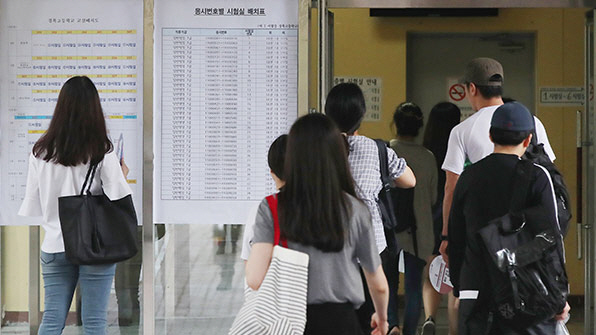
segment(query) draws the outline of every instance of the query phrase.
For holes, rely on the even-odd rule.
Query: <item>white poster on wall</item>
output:
[[[154,137],[155,164],[154,173],[154,221],[169,223],[229,224],[244,223],[249,220],[255,206],[267,195],[276,192],[267,163],[267,153],[269,146],[278,135],[288,132],[297,115],[297,91],[298,1],[274,0],[155,0]]]
[[[586,98],[585,87],[540,87],[540,104],[544,106],[584,106]],[[592,99],[593,92],[591,92],[590,99]]]
[[[464,84],[460,83],[459,82],[458,78],[452,77],[448,77],[446,83],[447,81],[446,90],[446,95],[447,101],[453,103],[459,107],[461,112],[461,121],[465,120],[475,112],[469,103],[466,97],[466,92]]]
[[[63,0],[46,1],[36,0],[0,0],[0,187],[0,225],[39,224],[39,218],[24,218],[16,215],[25,192],[29,153],[33,145],[46,130],[52,117],[59,92],[64,82],[74,75],[86,75],[93,81],[98,89],[110,136],[116,148],[120,148],[130,171],[128,178],[138,216],[142,215],[142,169],[143,165],[142,110],[143,2],[139,0],[81,0],[77,1]]]
[[[377,122],[381,121],[382,108],[382,79],[375,77],[365,77],[343,76],[336,76],[334,79],[334,85],[342,83],[353,83],[358,85],[362,90],[365,100],[366,112],[363,121],[368,121]]]

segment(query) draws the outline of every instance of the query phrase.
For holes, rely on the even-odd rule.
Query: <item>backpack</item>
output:
[[[387,143],[381,139],[375,139],[378,149],[381,177],[383,187],[379,193],[378,198],[378,202],[384,227],[386,231],[386,235],[391,232],[396,233],[400,233],[408,230],[412,236],[415,255],[418,256],[418,250],[416,234],[417,226],[413,208],[414,188],[404,189],[393,187],[391,186],[393,182],[389,176],[389,172],[387,156]]]
[[[567,188],[562,175],[545,151],[543,143],[538,144],[535,131],[534,130],[531,142],[524,155],[522,158],[539,165],[545,168],[548,172],[551,178],[553,184],[555,197],[557,206],[558,218],[559,223],[563,237],[567,233],[569,222],[572,216],[570,198]]]
[[[562,237],[558,227],[543,225],[550,220],[539,205],[528,209],[525,205],[535,168],[532,163],[526,160],[521,160],[516,167],[513,183],[513,193],[510,204],[510,211],[505,215],[489,221],[488,225],[477,231],[486,251],[488,276],[490,280],[490,295],[492,299],[492,314],[498,315],[499,321],[518,331],[522,331],[533,325],[551,318],[562,311],[566,303],[568,293],[568,280],[564,265]]]

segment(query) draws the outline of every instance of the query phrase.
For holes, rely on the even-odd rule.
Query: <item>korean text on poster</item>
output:
[[[382,87],[382,82],[381,78],[367,77],[354,77],[340,76],[334,78],[334,85],[342,83],[355,83],[362,89],[365,99],[366,108],[367,110],[363,121],[370,121],[379,122],[381,119],[382,105],[381,107]]]
[[[0,225],[35,225],[40,223],[40,217],[22,217],[17,214],[26,190],[29,156],[33,145],[46,131],[50,123],[62,85],[71,77],[81,75],[89,77],[97,88],[109,135],[119,155],[131,170],[127,177],[133,193],[133,199],[140,223],[142,212],[143,120],[143,1],[106,0],[102,1],[86,0],[73,1],[65,0],[46,1],[30,0],[11,1],[0,0],[0,101]]]

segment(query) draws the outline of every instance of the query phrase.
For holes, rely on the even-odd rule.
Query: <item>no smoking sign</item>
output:
[[[453,84],[449,89],[449,97],[456,102],[461,101],[465,98],[466,95],[465,88],[462,84]]]
[[[461,113],[461,121],[465,120],[466,118],[470,116],[475,112],[468,102],[466,98],[466,92],[465,85],[459,82],[459,79],[456,77],[447,77],[446,85],[444,86],[446,89],[446,93],[444,99],[456,105],[460,109]]]

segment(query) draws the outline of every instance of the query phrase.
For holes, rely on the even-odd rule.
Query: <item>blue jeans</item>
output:
[[[417,327],[421,312],[422,304],[422,275],[426,262],[406,252],[404,253],[405,283],[405,305],[403,326],[402,333],[405,335],[412,335],[416,334]],[[399,276],[396,275],[389,285],[390,295],[389,293],[388,316],[388,322],[391,327],[399,324],[398,319],[397,292],[399,285]],[[394,270],[397,274],[397,265]]]
[[[41,262],[45,293],[45,309],[39,330],[38,335],[58,335],[62,334],[73,297],[77,282],[80,282],[80,288],[82,303],[82,317],[84,334],[102,335],[106,334],[107,309],[110,291],[115,270],[115,264],[99,265],[74,265],[67,260],[64,253],[46,253],[41,251]]]

